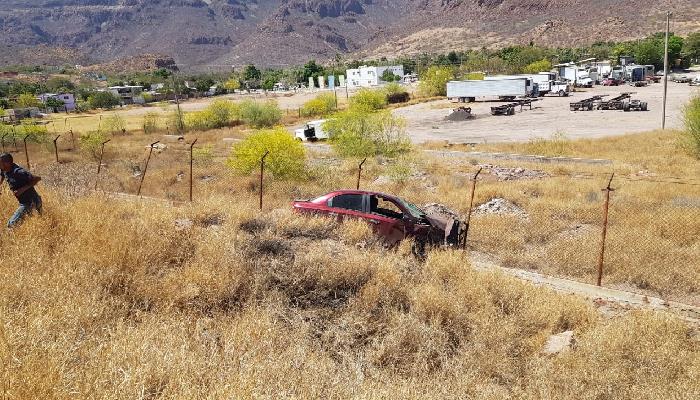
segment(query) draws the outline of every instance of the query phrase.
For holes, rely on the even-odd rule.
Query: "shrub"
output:
[[[363,88],[362,87],[354,96],[350,98],[350,108],[354,110],[368,112],[383,109],[387,103],[386,93],[382,90]]]
[[[92,94],[88,97],[88,102],[91,108],[97,108],[110,109],[120,104],[120,99],[114,95],[110,92],[106,91],[96,92]]]
[[[419,87],[418,89],[420,94],[426,97],[439,96],[446,96],[446,83],[454,78],[454,73],[452,68],[446,67],[432,66],[423,72],[420,77]]]
[[[324,129],[328,131],[330,138],[330,142],[337,154],[343,157],[369,157],[379,155],[385,155],[390,157],[409,152],[411,148],[410,141],[405,133],[405,123],[403,119],[394,115],[387,111],[371,113],[354,110],[350,110],[336,115],[324,124]]]
[[[93,131],[86,134],[80,136],[79,143],[80,151],[84,153],[86,156],[90,157],[95,160],[99,159],[102,143],[107,140],[106,136],[103,132],[99,131]]]
[[[395,82],[391,82],[384,87],[384,90],[386,94],[387,102],[390,104],[402,103],[406,102],[410,100],[410,94],[404,90],[404,88],[399,84]]]
[[[247,124],[255,128],[268,127],[272,127],[278,123],[282,117],[282,113],[275,101],[271,100],[263,103],[259,103],[251,100],[246,100],[240,103],[240,112],[241,120]]]
[[[38,99],[31,93],[24,93],[19,95],[15,103],[18,108],[22,108],[39,107],[40,103]]]
[[[527,65],[523,70],[526,73],[531,73],[546,72],[552,70],[552,64],[548,59],[544,59],[537,61],[533,62]]]
[[[685,128],[681,133],[681,141],[682,147],[692,155],[699,159],[700,159],[700,96],[695,96],[683,109],[683,119]]]
[[[241,142],[234,145],[231,156],[227,162],[229,166],[241,173],[249,174],[259,167],[261,158],[266,151],[270,152],[265,160],[266,170],[278,179],[291,179],[303,176],[305,165],[305,149],[302,143],[297,141],[283,128],[256,131]]]
[[[48,130],[46,126],[37,124],[35,121],[29,120],[24,120],[21,124],[16,131],[19,139],[29,135],[28,142],[39,143],[47,143],[51,141],[51,139],[49,136]]]
[[[219,128],[230,125],[240,119],[240,107],[235,103],[227,100],[219,99],[214,101],[207,107],[203,110],[195,112],[188,113],[184,115],[184,125],[189,129],[204,131],[205,130]]]
[[[102,124],[102,130],[113,135],[124,133],[126,132],[126,123],[123,117],[115,113],[104,120]]]
[[[328,93],[324,93],[319,95],[315,98],[305,102],[301,108],[301,116],[319,116],[326,115],[330,113],[335,110],[336,106],[336,102],[335,95]]]
[[[151,134],[156,132],[159,130],[160,118],[159,114],[154,112],[149,112],[144,115],[143,120],[143,129],[145,134]]]

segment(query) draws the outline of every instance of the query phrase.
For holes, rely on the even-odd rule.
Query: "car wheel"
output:
[[[562,90],[561,89],[558,93],[560,97],[565,97],[565,92]]]

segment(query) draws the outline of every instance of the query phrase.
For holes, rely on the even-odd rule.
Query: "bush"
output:
[[[536,61],[527,65],[524,69],[524,73],[531,73],[533,74],[541,72],[549,72],[552,68],[552,63],[546,59],[541,59],[543,60]]]
[[[37,98],[33,94],[29,93],[24,93],[19,95],[15,103],[18,108],[22,108],[39,107],[41,104]]]
[[[420,77],[419,87],[418,89],[420,94],[426,97],[439,96],[446,96],[446,83],[454,78],[454,73],[452,68],[446,67],[432,66],[423,72]]]
[[[282,113],[275,101],[271,100],[263,103],[259,103],[252,100],[246,100],[240,103],[240,115],[243,122],[255,128],[272,127],[278,123],[282,117]]]
[[[315,98],[305,102],[301,108],[301,116],[321,116],[326,115],[330,113],[336,109],[336,102],[335,95],[330,93],[324,93],[319,95]]]
[[[151,134],[156,132],[159,130],[160,118],[159,114],[154,112],[150,112],[145,114],[143,118],[143,122],[142,126],[145,134]]]
[[[350,108],[357,111],[369,112],[383,109],[387,104],[386,93],[382,90],[363,88],[362,87],[354,96],[350,98]]]
[[[302,143],[295,140],[293,136],[283,128],[256,131],[241,142],[234,145],[231,156],[227,162],[228,165],[239,172],[248,174],[256,170],[260,165],[260,159],[266,151],[270,152],[265,160],[266,170],[278,179],[293,179],[303,176],[305,167],[305,149]]]
[[[38,125],[35,121],[29,120],[24,120],[20,126],[16,130],[18,136],[18,140],[23,138],[29,134],[28,142],[33,143],[49,143],[51,140],[46,125]]]
[[[121,134],[126,132],[126,123],[123,117],[116,113],[106,118],[102,125],[102,130],[113,135]]]
[[[96,108],[111,109],[116,106],[120,104],[120,99],[114,95],[110,92],[106,91],[96,92],[92,94],[88,97],[88,102],[91,108]]]
[[[184,115],[184,125],[189,129],[202,131],[219,128],[230,125],[240,120],[240,107],[235,103],[227,100],[219,99],[212,102],[208,107],[201,111],[188,113]]]
[[[80,151],[89,157],[95,160],[99,160],[102,143],[107,140],[106,136],[103,132],[99,131],[94,131],[80,136],[79,143]]]
[[[370,157],[378,155],[385,155],[390,157],[409,152],[411,148],[410,141],[405,133],[405,123],[403,119],[385,111],[370,113],[354,110],[350,110],[336,115],[324,124],[324,129],[328,131],[330,138],[330,142],[336,153],[342,157]]]
[[[683,109],[683,119],[685,127],[685,130],[681,131],[681,141],[682,147],[692,155],[699,159],[700,159],[700,96],[695,96]]]

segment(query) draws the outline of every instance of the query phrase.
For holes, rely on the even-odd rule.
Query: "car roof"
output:
[[[325,197],[333,195],[346,194],[359,194],[376,195],[388,198],[398,200],[402,199],[397,196],[393,195],[375,191],[360,190],[346,189],[338,190],[330,192],[325,195],[319,197]]]

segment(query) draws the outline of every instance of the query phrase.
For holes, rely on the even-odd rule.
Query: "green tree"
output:
[[[387,70],[384,70],[379,79],[385,82],[395,82],[400,80],[402,78],[399,76],[394,74],[390,69],[385,69]]]
[[[447,67],[431,66],[421,74],[419,85],[419,91],[422,95],[427,97],[436,96],[446,96],[446,83],[454,78],[453,68]]]
[[[308,82],[309,77],[316,77],[324,74],[324,68],[316,63],[315,60],[310,60],[303,66],[302,73],[302,82]]]
[[[552,70],[552,64],[548,59],[543,59],[529,64],[524,68],[523,72],[533,74],[541,72],[546,72]]]
[[[259,169],[261,156],[270,151],[265,160],[266,171],[270,173],[277,179],[295,179],[303,176],[305,169],[305,149],[302,143],[295,140],[293,136],[282,127],[274,129],[261,130],[252,134],[233,146],[231,156],[227,162],[230,167],[241,173],[248,174]]]
[[[208,91],[215,83],[211,78],[204,78],[197,80],[195,83],[195,88],[198,92],[203,93]]]
[[[60,108],[64,107],[65,103],[61,100],[54,97],[50,97],[48,98],[47,98],[44,104],[47,108],[54,110],[60,109]]]
[[[20,108],[39,107],[41,104],[37,98],[33,94],[29,93],[20,94],[15,102],[15,105]]]
[[[682,50],[682,55],[689,60],[690,63],[696,63],[700,61],[700,32],[695,32],[697,33],[692,33],[685,39]]]
[[[332,93],[320,93],[317,97],[306,102],[302,106],[300,111],[303,116],[321,116],[326,115],[330,113],[335,110],[336,106],[336,102],[335,97]]]
[[[95,92],[88,97],[88,102],[91,108],[97,108],[110,109],[120,104],[120,99],[110,92],[108,91],[101,91],[99,92]]]
[[[636,63],[643,65],[653,65],[657,68],[663,68],[664,59],[663,55],[664,47],[663,43],[658,40],[652,39],[646,39],[639,42],[635,49],[634,55]]]
[[[271,127],[279,123],[282,117],[282,113],[274,99],[266,102],[260,103],[250,100],[246,100],[240,103],[240,116],[242,121],[254,128]]]
[[[54,77],[49,79],[46,83],[46,88],[48,92],[55,93],[59,93],[70,92],[75,89],[75,84],[69,79],[61,77]]]
[[[386,107],[387,103],[386,91],[379,89],[360,88],[350,99],[350,109],[369,112],[379,110]]]
[[[239,80],[235,77],[231,77],[225,82],[224,83],[224,87],[227,91],[232,92],[236,90],[240,89],[241,85]]]
[[[243,79],[246,81],[259,81],[261,78],[261,72],[255,65],[251,64],[250,64],[245,67],[245,68],[243,72]]]
[[[337,114],[328,120],[322,128],[329,133],[331,146],[339,156],[359,158],[380,155],[392,157],[409,152],[411,148],[410,140],[405,132],[405,121],[388,111],[370,112],[359,110],[349,110]]]

